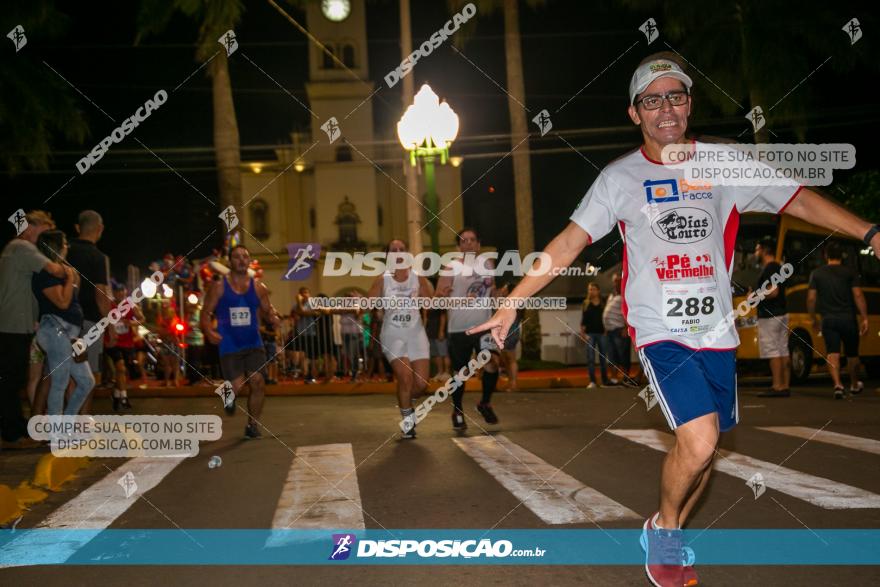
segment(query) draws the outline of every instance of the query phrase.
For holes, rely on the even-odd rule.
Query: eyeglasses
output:
[[[654,94],[645,96],[635,102],[634,105],[641,103],[645,110],[654,110],[659,109],[662,105],[664,100],[668,100],[671,106],[681,106],[687,103],[689,96],[688,91],[672,91],[662,95]]]

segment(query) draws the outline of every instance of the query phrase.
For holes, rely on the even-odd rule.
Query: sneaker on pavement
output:
[[[411,414],[403,417],[403,422],[402,433],[401,438],[406,439],[416,439],[416,427],[415,414]]]
[[[121,406],[125,409],[132,409],[132,406],[127,397],[121,397],[120,400]]]
[[[850,394],[856,395],[861,393],[863,391],[864,387],[864,383],[861,381],[857,381],[855,386],[850,386],[849,390]]]
[[[246,439],[258,439],[262,436],[257,425],[255,424],[248,424],[245,428],[244,434]]]
[[[454,408],[452,415],[452,425],[454,429],[459,430],[463,430],[467,428],[467,424],[464,417],[462,412]]]
[[[491,404],[485,403],[479,403],[476,407],[477,411],[482,415],[487,424],[497,424],[499,420],[497,416],[492,408]]]
[[[844,395],[844,391],[845,391],[843,386],[836,386],[834,389],[834,399],[843,399],[845,394]]]
[[[678,529],[669,530],[656,527],[655,523],[659,514],[654,514],[645,521],[640,542],[646,554],[645,570],[650,582],[654,585],[660,587],[693,587],[698,585],[698,578],[693,568],[693,551],[689,548],[684,546],[682,531]]]
[[[597,388],[597,384],[595,382],[591,382],[587,385],[587,389],[593,389]]]

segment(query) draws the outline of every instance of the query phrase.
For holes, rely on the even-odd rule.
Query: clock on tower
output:
[[[351,8],[349,0],[322,0],[321,6],[322,14],[329,20],[335,22],[340,22],[344,20],[349,16]]]

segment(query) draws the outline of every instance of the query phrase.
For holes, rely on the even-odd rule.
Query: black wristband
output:
[[[866,234],[863,239],[863,243],[870,246],[872,238],[880,231],[880,225],[874,225]]]

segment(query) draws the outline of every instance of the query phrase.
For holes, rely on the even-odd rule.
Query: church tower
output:
[[[357,227],[358,240],[373,244],[380,242],[375,161],[377,157],[374,143],[372,95],[376,89],[374,83],[369,80],[365,0],[323,0],[306,4],[306,19],[309,32],[326,48],[326,53],[314,41],[308,44],[310,81],[305,85],[311,113],[311,142],[320,141],[309,154],[314,169],[315,219],[318,234],[328,236],[339,232],[336,222],[340,204],[347,200],[354,208],[361,220]],[[332,140],[322,128],[333,117],[338,127],[337,137]],[[334,237],[331,242],[341,240]]]
[[[380,251],[391,238],[406,238],[406,199],[410,197],[404,190],[403,166],[409,164],[401,146],[397,143],[394,124],[378,134],[374,126],[374,99],[400,105],[399,87],[391,90],[369,78],[366,0],[323,0],[305,3],[309,73],[305,88],[310,132],[292,132],[290,143],[275,148],[275,159],[242,162],[243,209],[238,211],[245,244],[264,270],[263,278],[272,292],[273,303],[284,313],[290,309],[299,287],[308,287],[313,294],[340,295],[354,287],[366,292],[375,277],[367,276],[322,276],[323,258],[327,251]],[[436,168],[436,185],[442,211],[441,248],[448,251],[456,246],[453,228],[463,226],[461,169],[450,164]],[[322,259],[310,276],[293,281],[283,279],[289,267],[288,245],[292,243],[310,243],[320,246]],[[422,176],[417,196],[424,198],[425,184]],[[426,243],[429,235],[426,228],[423,232]]]

